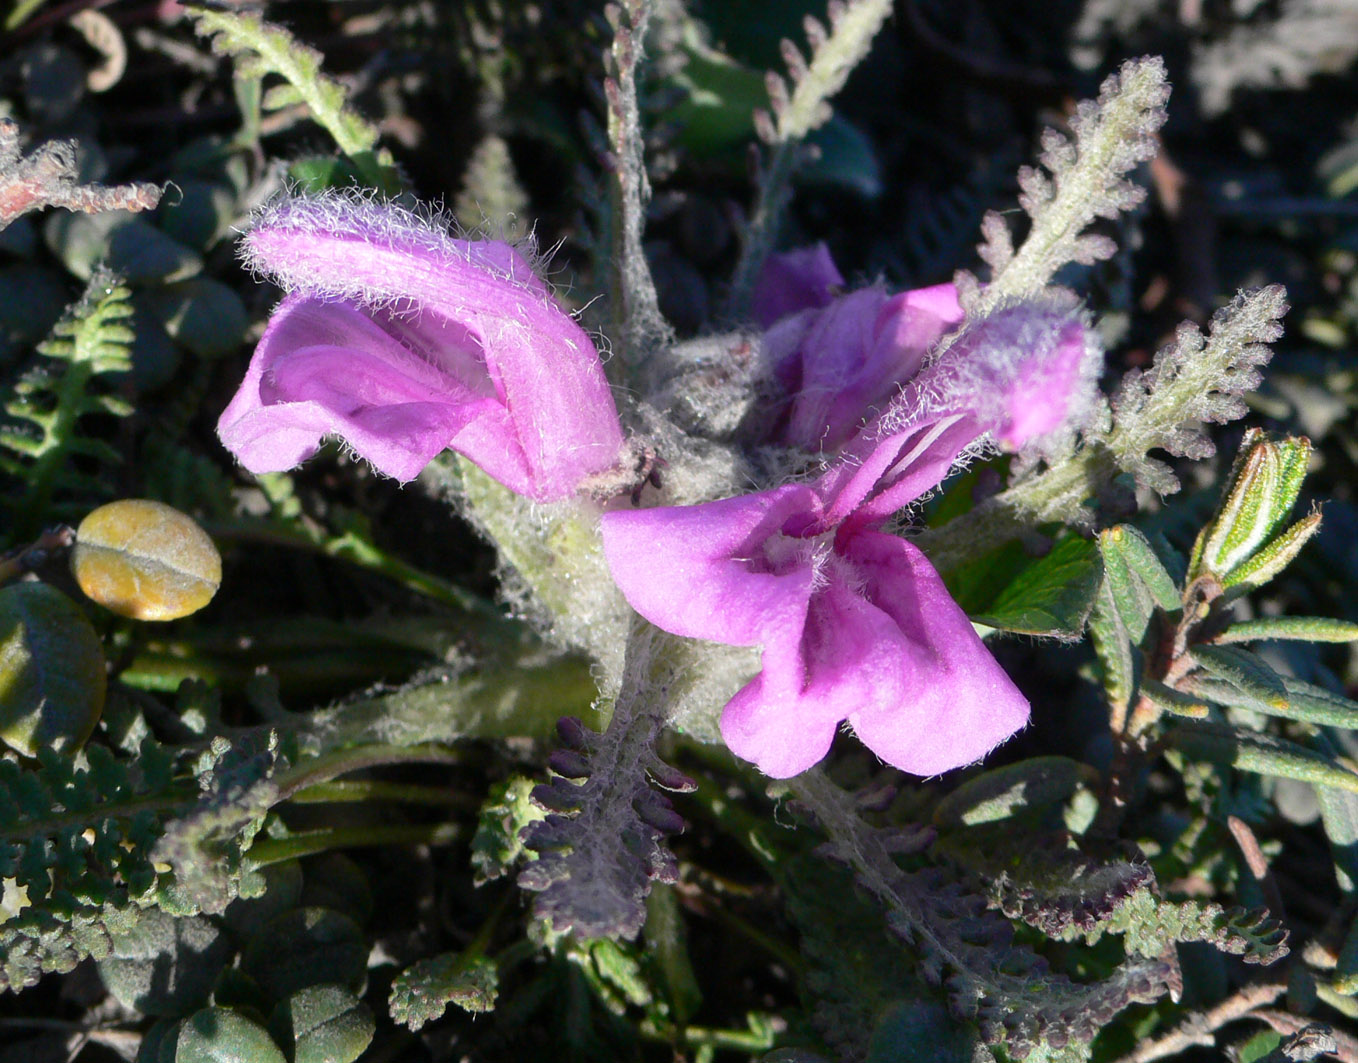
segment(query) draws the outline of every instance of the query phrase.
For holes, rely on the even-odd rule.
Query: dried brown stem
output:
[[[1144,1044],[1135,1051],[1117,1060],[1116,1063],[1146,1063],[1173,1055],[1193,1046],[1211,1046],[1215,1044],[1215,1031],[1233,1021],[1247,1017],[1255,1010],[1273,1002],[1286,991],[1285,983],[1259,983],[1245,987],[1209,1011],[1191,1014],[1167,1035]]]
[[[76,147],[74,141],[52,141],[42,145],[26,156],[19,154],[19,128],[11,118],[0,118],[0,230],[25,213],[50,206],[91,213],[114,210],[140,211],[155,208],[163,191],[158,185],[138,182],[114,186],[79,182],[76,161]]]

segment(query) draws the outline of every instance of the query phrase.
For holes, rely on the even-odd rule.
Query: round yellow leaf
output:
[[[130,499],[111,503],[94,510],[80,523],[71,557],[72,572],[85,595],[117,614],[139,620],[174,620],[203,608],[213,597],[221,581],[221,559],[210,537],[189,517],[170,506],[152,500]]]

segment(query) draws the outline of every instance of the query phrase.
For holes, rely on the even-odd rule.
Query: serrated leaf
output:
[[[1286,709],[1288,702],[1287,694],[1282,678],[1257,655],[1235,646],[1198,645],[1192,648],[1192,657],[1201,669],[1210,676],[1230,684],[1251,700],[1258,703],[1264,711],[1280,711]]]
[[[0,589],[0,741],[29,757],[42,750],[71,751],[81,745],[92,731],[104,705],[106,685],[105,665],[101,642],[88,618],[69,598],[44,583],[22,582]]]
[[[936,807],[932,818],[935,825],[941,828],[976,825],[1008,818],[1022,811],[1063,803],[1084,783],[1095,783],[1098,777],[1094,769],[1070,758],[1059,756],[1041,756],[987,771],[969,780],[947,795]]]
[[[1320,787],[1332,787],[1358,794],[1358,773],[1317,751],[1274,736],[1221,724],[1193,723],[1181,725],[1168,732],[1165,737],[1166,744],[1194,758],[1215,761],[1252,773],[1299,780]]]
[[[287,1063],[285,1056],[264,1028],[242,1015],[225,1008],[212,1007],[201,1010],[189,1018],[180,1029],[174,1063]]]
[[[1074,535],[1058,542],[1043,558],[1030,558],[1019,543],[1008,544],[974,563],[958,566],[945,575],[950,592],[973,621],[1001,630],[1073,640],[1081,635],[1099,589],[1102,569],[1097,546]]]
[[[1270,640],[1298,640],[1314,642],[1336,643],[1358,640],[1358,623],[1334,618],[1310,617],[1266,617],[1257,619],[1234,622],[1226,631],[1216,637],[1214,641],[1219,644],[1226,644]]]
[[[442,955],[422,960],[403,971],[393,982],[389,1002],[391,1019],[416,1031],[443,1014],[450,1002],[472,1013],[493,1010],[498,992],[498,970],[494,961],[482,955],[467,953],[447,953]]]

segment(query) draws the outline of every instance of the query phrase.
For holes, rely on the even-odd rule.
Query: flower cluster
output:
[[[1092,406],[1100,354],[1076,302],[1057,296],[1006,306],[980,320],[966,321],[951,284],[891,295],[878,285],[848,292],[823,246],[773,258],[754,296],[766,354],[786,397],[767,439],[820,454],[824,469],[813,479],[690,506],[634,509],[621,498],[600,518],[604,553],[613,579],[631,606],[654,625],[677,635],[762,650],[762,668],[723,709],[720,729],[730,749],[774,777],[794,776],[822,759],[843,721],[883,760],[918,775],[935,774],[979,758],[1026,723],[1029,704],[992,657],[921,551],[885,525],[937,486],[961,460],[991,445],[1014,450],[1067,428]],[[446,446],[461,452],[510,489],[539,501],[567,499],[619,462],[625,439],[595,348],[517,251],[503,243],[455,241],[403,210],[335,198],[285,200],[265,212],[245,240],[247,262],[291,290],[269,322],[239,393],[221,417],[220,436],[249,469],[288,469],[314,451],[324,434],[337,434],[382,472],[408,480]]]
[[[762,646],[762,670],[726,705],[720,725],[727,747],[774,777],[791,777],[820,761],[844,720],[881,759],[914,774],[931,775],[974,761],[1025,724],[1029,704],[994,660],[923,554],[907,540],[882,530],[888,519],[935,488],[958,461],[989,440],[1013,450],[1063,427],[1091,406],[1099,355],[1075,304],[1059,301],[1010,307],[964,330],[941,355],[894,384],[897,395],[842,447],[818,479],[694,506],[606,513],[603,518],[604,548],[611,572],[631,605],[652,623],[673,633],[731,645]],[[833,344],[805,351],[837,365],[870,363],[851,348]],[[923,353],[902,350],[899,364],[919,364]],[[857,334],[876,351],[880,340],[872,329]],[[925,305],[944,303],[937,289],[929,289]]]

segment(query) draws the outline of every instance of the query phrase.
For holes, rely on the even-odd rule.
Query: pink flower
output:
[[[1029,704],[989,653],[927,559],[910,542],[880,530],[887,518],[935,488],[959,459],[990,437],[1014,448],[1077,420],[1092,408],[1099,353],[1076,308],[1036,304],[1002,310],[967,330],[944,354],[913,377],[886,411],[845,446],[840,460],[814,481],[697,505],[604,514],[603,545],[612,574],[630,604],[649,621],[674,634],[734,645],[763,647],[762,670],[724,707],[720,727],[729,749],[773,777],[791,777],[819,762],[845,720],[876,755],[905,771],[928,776],[975,761],[1025,724]]]
[[[765,350],[780,383],[791,398],[786,417],[775,435],[781,443],[813,451],[833,451],[853,436],[866,420],[884,408],[903,383],[918,371],[931,347],[963,320],[954,285],[946,284],[889,295],[881,287],[869,287],[838,297],[822,309],[806,310],[776,322],[765,334]]]
[[[618,416],[595,346],[516,249],[502,242],[457,240],[403,208],[334,195],[280,200],[265,211],[244,240],[244,261],[290,291],[268,323],[239,391],[218,421],[222,442],[254,473],[290,469],[316,452],[324,435],[337,435],[382,473],[408,481],[445,447],[462,453],[507,487],[541,502],[569,497],[590,477],[612,469],[624,444]]]

